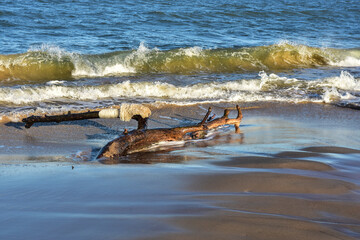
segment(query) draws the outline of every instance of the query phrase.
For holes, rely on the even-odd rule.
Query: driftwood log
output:
[[[30,128],[34,123],[43,122],[54,122],[59,123],[65,121],[69,121],[82,120],[100,118],[99,113],[101,112],[99,111],[88,111],[90,112],[78,113],[72,113],[68,112],[68,114],[61,115],[47,116],[49,115],[39,116],[32,116],[22,119],[23,120],[21,121],[25,123],[25,128]],[[138,129],[142,129],[146,128],[147,124],[147,119],[149,118],[143,118],[143,117],[139,115],[135,115],[131,117],[138,122]]]
[[[124,133],[120,137],[113,140],[103,147],[99,153],[97,159],[107,158],[108,159],[114,159],[136,152],[143,150],[156,143],[162,142],[177,141],[202,138],[205,131],[216,128],[223,125],[234,125],[236,133],[240,133],[239,127],[242,117],[241,107],[237,106],[236,107],[238,113],[236,118],[229,118],[230,109],[225,109],[224,114],[222,117],[214,119],[209,118],[211,111],[209,107],[208,111],[201,122],[195,125],[189,126],[171,128],[149,129],[142,128],[141,126],[137,129],[129,132],[125,129]]]
[[[240,132],[239,127],[242,117],[242,113],[240,108],[237,104],[237,118],[229,118],[230,109],[225,109],[223,116],[215,119],[209,117],[211,113],[211,108],[209,108],[206,114],[201,122],[197,124],[189,126],[170,128],[147,129],[147,123],[148,117],[144,118],[140,115],[135,115],[131,117],[139,123],[137,129],[129,132],[125,129],[121,136],[113,140],[103,147],[98,154],[97,159],[115,159],[147,148],[154,144],[161,142],[165,142],[186,140],[203,138],[207,130],[214,129],[223,125],[235,125],[235,132]],[[78,113],[61,115],[53,116],[31,116],[22,120],[25,124],[25,128],[30,128],[35,122],[57,122],[78,120],[99,118],[99,111],[92,111],[94,112]]]

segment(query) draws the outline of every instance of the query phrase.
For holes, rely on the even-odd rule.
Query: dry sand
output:
[[[357,126],[360,122],[359,111],[318,104],[248,104],[244,107],[258,106],[262,107],[245,110],[240,134],[233,134],[233,127],[226,127],[212,133],[206,141],[198,141],[169,146],[161,146],[149,152],[135,154],[115,161],[100,163],[93,159],[99,149],[125,127],[129,128],[136,127],[134,122],[126,123],[115,120],[98,120],[51,124],[40,124],[26,130],[21,123],[11,123],[0,125],[0,210],[0,239],[207,239],[354,239],[360,239],[360,132]],[[207,105],[202,106],[174,107],[170,106],[152,110],[153,114],[149,127],[167,127],[197,122],[206,111]],[[221,115],[224,107],[233,107],[232,103],[213,105],[214,113]],[[120,164],[116,163],[147,163],[143,164]]]

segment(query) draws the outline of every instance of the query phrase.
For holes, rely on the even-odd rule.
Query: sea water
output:
[[[343,106],[358,107],[360,100],[360,6],[357,1],[329,1],[321,0],[302,2],[289,0],[279,1],[160,1],[67,1],[1,1],[0,20],[1,37],[0,52],[0,114],[17,121],[17,116],[33,113],[48,113],[104,107],[125,103],[140,102],[157,105],[170,103],[179,105],[202,103],[265,101],[300,102],[321,102]]]

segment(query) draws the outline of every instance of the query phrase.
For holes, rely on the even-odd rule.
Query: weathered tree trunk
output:
[[[242,117],[242,113],[240,107],[236,106],[238,113],[237,117],[232,119],[228,118],[230,110],[226,109],[222,117],[208,121],[208,118],[211,112],[211,108],[209,108],[208,112],[200,123],[192,126],[157,129],[145,129],[139,125],[141,124],[145,125],[143,120],[139,121],[138,129],[129,132],[125,129],[123,135],[118,138],[113,140],[103,147],[97,157],[99,159],[104,158],[108,158],[112,159],[129,154],[133,152],[139,151],[159,142],[170,141],[178,141],[192,138],[196,139],[200,137],[202,132],[211,129],[213,129],[226,124],[235,125],[236,132],[239,132],[239,127]]]

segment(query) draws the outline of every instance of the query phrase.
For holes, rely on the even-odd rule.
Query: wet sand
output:
[[[240,134],[235,134],[232,127],[225,127],[211,133],[206,141],[195,141],[169,146],[161,146],[149,152],[135,154],[116,161],[99,163],[93,159],[99,149],[125,127],[129,128],[136,127],[134,122],[126,123],[115,120],[94,120],[53,124],[40,124],[26,130],[21,123],[11,123],[0,125],[0,210],[0,239],[317,239],[360,239],[360,131],[357,126],[360,122],[359,111],[318,104],[272,104],[246,103],[244,107],[261,106],[245,110]],[[167,127],[197,122],[206,111],[207,105],[176,108],[171,106],[154,109],[149,127]],[[224,107],[233,107],[232,103],[213,105],[214,113],[221,115]],[[118,163],[141,163],[137,164],[122,164]]]

